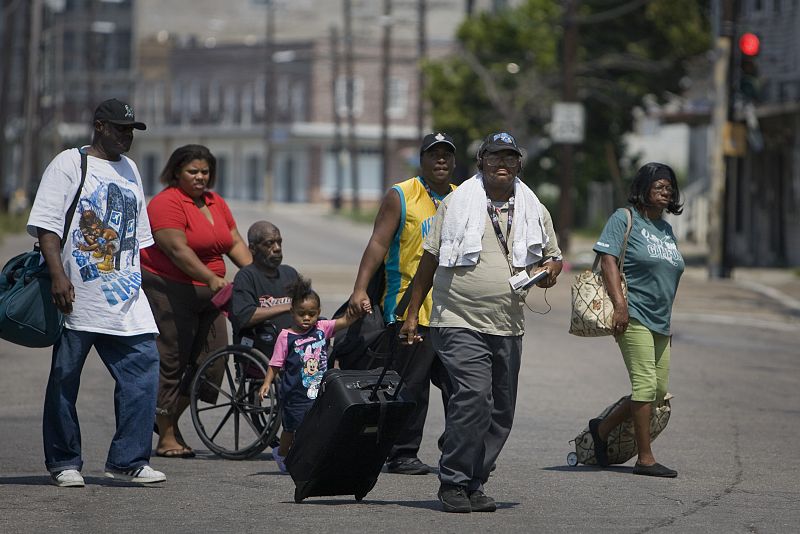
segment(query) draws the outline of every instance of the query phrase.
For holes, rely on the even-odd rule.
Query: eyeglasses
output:
[[[520,159],[518,156],[505,156],[501,157],[499,156],[490,155],[483,158],[483,162],[488,166],[493,167],[498,167],[502,166],[508,168],[516,166],[519,163]]]
[[[674,191],[673,187],[669,185],[658,185],[653,187],[652,186],[652,191],[659,193],[665,192],[671,195]]]

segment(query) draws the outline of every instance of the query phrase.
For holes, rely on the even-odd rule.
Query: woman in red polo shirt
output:
[[[227,285],[224,255],[228,256],[239,268],[252,262],[251,253],[240,235],[228,206],[220,196],[210,190],[215,183],[216,160],[207,147],[200,145],[187,145],[174,150],[159,178],[167,187],[150,201],[147,210],[156,244],[141,252],[143,285],[160,331],[157,342],[161,360],[156,422],[159,438],[156,455],[166,457],[192,457],[194,453],[181,436],[176,424],[189,402],[187,387],[195,367],[210,353],[228,344],[226,322],[211,301],[214,294]],[[212,402],[216,399],[216,391],[201,392],[201,400]],[[215,371],[217,384],[221,381],[223,371],[221,367]]]

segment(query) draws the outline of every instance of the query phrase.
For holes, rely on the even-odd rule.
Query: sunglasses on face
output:
[[[516,166],[519,162],[519,156],[500,156],[488,155],[490,156],[485,156],[483,160],[486,165],[492,167],[498,167],[502,166],[508,168]]]

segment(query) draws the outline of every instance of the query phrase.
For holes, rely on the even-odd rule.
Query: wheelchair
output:
[[[269,446],[278,446],[276,437],[281,425],[279,395],[279,376],[274,380],[266,397],[262,401],[258,394],[266,375],[272,350],[278,331],[274,325],[267,323],[254,328],[237,343],[230,345],[211,354],[195,371],[190,386],[190,412],[194,427],[201,441],[215,454],[225,459],[240,460],[250,458],[260,453]],[[214,403],[206,403],[200,399],[200,392],[214,390],[218,396]],[[223,370],[222,382],[218,385],[210,377],[215,366],[221,366]]]

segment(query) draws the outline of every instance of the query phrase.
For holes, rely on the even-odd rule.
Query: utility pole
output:
[[[425,99],[424,95],[425,83],[425,76],[422,64],[427,56],[427,33],[426,29],[427,15],[427,9],[426,0],[418,0],[417,6],[418,16],[418,77],[417,81],[418,89],[417,122],[418,139],[421,140],[424,136],[425,122]]]
[[[87,102],[84,108],[85,112],[91,115],[94,109],[99,103],[96,98],[97,55],[98,51],[97,42],[98,40],[94,30],[94,23],[96,19],[96,0],[88,0],[88,19],[85,37],[85,44],[87,96]]]
[[[332,108],[334,127],[334,154],[336,174],[335,177],[335,189],[333,199],[333,209],[337,212],[341,210],[342,204],[342,194],[344,178],[343,160],[342,123],[339,108],[337,85],[340,73],[339,60],[339,39],[337,27],[332,26],[330,30],[331,64],[331,84]]]
[[[350,164],[352,195],[352,208],[354,212],[360,212],[360,200],[358,162],[358,148],[355,130],[356,126],[354,104],[354,61],[352,19],[352,0],[343,0],[344,12],[345,67],[346,83],[346,95],[348,130],[348,148]]]
[[[389,121],[388,112],[390,92],[391,41],[392,17],[391,13],[392,9],[391,0],[383,0],[383,14],[381,18],[382,32],[382,54],[381,75],[382,87],[381,110],[381,132],[380,136],[382,159],[382,183],[384,191],[390,186],[391,158],[390,153],[388,129],[389,129]]]
[[[569,252],[570,240],[573,223],[574,146],[569,143],[562,143],[561,148],[561,156],[560,161],[562,172],[559,205],[558,234],[559,245],[563,253]],[[562,89],[562,100],[566,102],[572,102],[576,101],[575,68],[577,50],[578,28],[576,18],[578,0],[564,0],[564,36],[563,40]]]
[[[4,125],[8,124],[8,108],[10,100],[10,79],[14,76],[12,71],[14,47],[14,39],[16,32],[16,25],[13,23],[17,15],[16,10],[23,4],[17,0],[1,0],[0,5],[0,11],[2,15],[2,43],[0,43],[0,71],[2,75],[0,82],[0,126],[0,164],[0,211],[7,209],[6,184],[7,175],[5,162],[8,145],[5,136],[5,129]]]
[[[274,150],[273,141],[276,111],[275,98],[275,85],[274,41],[275,23],[274,0],[266,0],[266,18],[265,51],[266,56],[265,71],[265,128],[264,151],[265,169],[264,180],[264,193],[265,203],[269,205],[272,201],[273,184]]]
[[[708,240],[709,249],[708,262],[708,273],[710,278],[729,278],[731,273],[726,261],[727,207],[727,191],[726,182],[727,168],[724,150],[724,131],[729,122],[730,69],[732,42],[734,35],[734,26],[736,2],[732,0],[721,0],[721,20],[719,34],[716,38],[713,72],[714,101],[711,120],[711,140],[709,154],[709,163],[710,185],[709,196],[710,202]]]
[[[27,57],[27,69],[25,89],[25,124],[23,144],[22,166],[19,187],[15,195],[18,209],[25,209],[28,205],[28,184],[34,169],[36,155],[34,135],[38,124],[38,116],[39,79],[38,74],[40,41],[42,21],[42,7],[41,0],[31,0],[29,6],[29,35]]]

